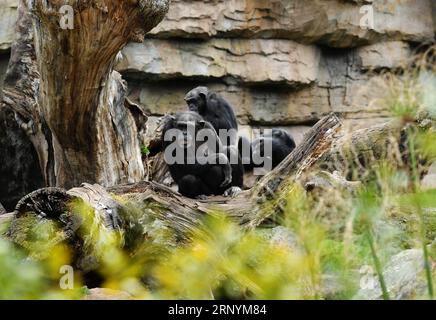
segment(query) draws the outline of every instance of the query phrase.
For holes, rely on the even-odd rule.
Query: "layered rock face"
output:
[[[14,27],[17,17],[17,12],[18,0],[3,0],[0,4],[0,89],[2,88],[4,77],[6,71],[9,58],[9,51],[11,47],[12,43],[14,39]],[[1,92],[0,95],[1,98]]]
[[[221,94],[235,107],[242,129],[248,134],[253,127],[270,126],[285,127],[295,134],[298,141],[307,127],[332,110],[359,127],[384,119],[388,114],[385,105],[378,100],[387,92],[380,84],[379,71],[398,68],[410,59],[412,50],[415,46],[434,40],[436,22],[434,18],[436,6],[433,0],[172,0],[170,10],[165,20],[153,30],[143,43],[132,43],[125,48],[117,68],[128,81],[131,100],[139,104],[149,115],[157,117],[169,112],[185,110],[184,95],[195,86],[204,85]],[[0,50],[8,47],[13,36],[12,25],[17,0],[5,0],[0,5]]]
[[[0,6],[0,52],[10,49],[11,46],[14,39],[14,32],[15,28],[14,27],[17,17],[17,12],[18,0],[2,0]]]
[[[380,85],[379,71],[399,68],[411,58],[412,46],[434,40],[435,33],[431,0],[376,0],[372,1],[314,0],[173,0],[166,20],[152,31],[150,38],[140,44],[130,44],[123,52],[123,58],[117,67],[129,81],[131,98],[142,106],[150,114],[158,116],[170,112],[185,110],[183,99],[186,92],[198,85],[205,85],[227,98],[236,109],[240,122],[244,129],[261,126],[283,126],[295,133],[306,130],[305,126],[316,121],[325,114],[333,111],[352,121],[353,125],[364,126],[377,121],[388,115],[385,105],[378,99],[386,94],[386,89]]]
[[[207,39],[214,37],[286,39],[294,40],[304,43],[322,43],[329,46],[345,48],[378,42],[385,40],[399,40],[421,42],[432,36],[431,1],[423,0],[173,0],[165,23],[159,25],[152,33],[157,36],[168,38],[176,37],[187,38]],[[370,13],[371,17],[366,14]]]

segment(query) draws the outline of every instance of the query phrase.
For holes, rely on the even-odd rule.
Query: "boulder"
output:
[[[412,249],[403,251],[392,257],[384,269],[383,273],[389,295],[391,299],[400,300],[406,299],[421,298],[426,294],[427,286],[424,274],[424,259],[422,249]],[[382,299],[382,292],[377,275],[372,272],[364,274],[363,270],[371,271],[373,267],[367,266],[361,269],[362,273],[361,288],[355,298],[366,300],[377,300]]]
[[[436,189],[436,162],[434,162],[429,169],[428,173],[426,174],[422,180],[421,185],[421,186],[423,190],[427,190]]]
[[[292,231],[285,227],[281,226],[279,226],[269,229],[260,229],[256,230],[257,233],[271,244],[273,245],[282,246],[294,251],[301,252],[302,250],[301,244],[299,243],[298,238]]]

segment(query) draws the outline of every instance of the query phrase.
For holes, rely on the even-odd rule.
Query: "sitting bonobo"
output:
[[[249,156],[244,156],[244,166],[246,172],[253,170],[253,168],[270,167],[269,169],[273,169],[279,165],[296,147],[296,144],[293,138],[289,133],[282,129],[275,128],[266,131],[258,138],[252,142],[247,152]],[[239,147],[240,153],[243,153],[243,145],[248,143],[247,139],[241,138],[239,142]],[[265,164],[270,164],[266,166]]]
[[[190,111],[195,112],[202,116],[204,120],[209,122],[220,136],[222,142],[227,146],[237,146],[237,142],[238,122],[233,107],[222,97],[218,94],[211,91],[206,87],[200,86],[187,93],[185,97],[185,101],[187,104]],[[221,130],[225,130],[228,136],[221,136]]]
[[[238,153],[234,153],[233,149],[223,146],[215,130],[211,124],[203,119],[200,115],[194,112],[182,112],[168,118],[163,130],[162,143],[165,155],[165,160],[169,166],[169,170],[173,179],[177,183],[179,192],[184,196],[191,198],[202,198],[206,196],[216,195],[235,196],[240,192],[243,185],[243,168]]]

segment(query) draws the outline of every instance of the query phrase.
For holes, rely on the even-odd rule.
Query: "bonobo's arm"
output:
[[[231,159],[228,158],[226,154],[226,150],[222,144],[222,143],[220,139],[217,134],[216,137],[218,152],[216,155],[211,155],[216,157],[216,163],[222,165],[223,168],[224,180],[220,186],[223,187],[230,185],[232,182],[232,174]],[[216,132],[212,126],[208,123],[210,128],[216,133]]]
[[[223,187],[230,185],[232,182],[232,168],[229,160],[226,155],[222,153],[217,153],[219,154],[214,154],[209,157],[210,160],[215,160],[217,164],[221,165],[223,169],[224,179],[220,186]]]
[[[224,180],[221,185],[222,188],[232,183],[232,169],[230,160],[226,154],[226,150],[223,146],[221,141],[212,125],[209,122],[205,121],[201,123],[204,129],[211,131],[215,141],[212,141],[212,143],[216,143],[217,153],[210,153],[209,146],[209,141],[201,145],[198,150],[197,155],[201,155],[206,158],[204,162],[211,165],[219,165],[223,167]]]
[[[199,161],[201,162],[208,166],[217,165],[221,166],[223,170],[224,179],[220,186],[223,187],[227,186],[227,185],[231,184],[232,180],[232,169],[231,164],[228,158],[225,154],[220,152],[218,153],[213,153],[209,154],[207,150],[206,144],[205,144],[200,147],[200,148],[204,149],[204,152],[198,153],[203,155],[203,161]]]

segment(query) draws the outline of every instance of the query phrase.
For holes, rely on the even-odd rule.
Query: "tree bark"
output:
[[[121,76],[113,70],[117,54],[129,41],[141,41],[146,33],[162,20],[168,8],[169,0],[115,0],[67,1],[74,11],[73,29],[62,29],[60,23],[63,16],[60,10],[64,2],[52,0],[47,1],[39,0],[27,1],[21,0],[19,8],[20,13],[18,24],[19,38],[12,50],[12,58],[6,79],[3,100],[0,110],[0,120],[7,126],[1,129],[1,157],[9,166],[13,164],[18,172],[9,172],[2,168],[0,174],[0,185],[17,184],[17,188],[9,188],[0,196],[10,202],[11,193],[30,192],[36,185],[57,186],[67,188],[79,185],[83,182],[97,183],[107,186],[123,183],[140,181],[145,176],[139,147],[142,124],[137,121],[146,117],[138,113],[138,109],[133,110],[125,98],[126,88]],[[23,163],[16,161],[22,152]],[[27,181],[33,181],[32,185],[26,186]]]
[[[39,89],[39,78],[34,51],[31,15],[24,4],[24,0],[20,0],[16,30],[17,38],[12,47],[10,60],[4,83],[2,99],[0,107],[0,200],[8,211],[12,210],[20,198],[31,191],[49,185],[50,178],[46,175],[48,166],[53,164],[48,142],[50,135],[49,129],[41,115],[37,99]]]
[[[402,167],[407,161],[407,146],[405,140],[408,134],[403,130],[409,125],[400,119],[394,119],[385,123],[354,131],[342,133],[334,142],[330,150],[323,155],[317,162],[317,168],[331,172],[338,171],[340,175],[350,180],[362,181],[370,171],[369,169],[380,160],[388,161],[392,164]]]

